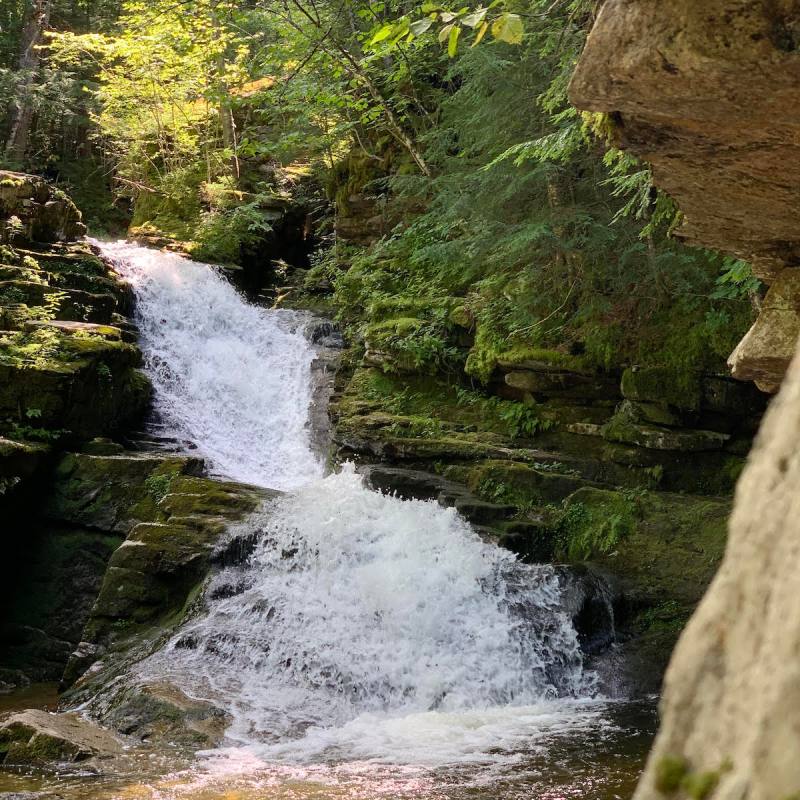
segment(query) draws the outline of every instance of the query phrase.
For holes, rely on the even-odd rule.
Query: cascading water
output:
[[[302,333],[303,316],[289,311],[271,311],[247,303],[215,267],[189,261],[181,256],[120,242],[101,245],[103,252],[134,287],[141,346],[145,357],[145,368],[153,384],[155,410],[167,434],[193,443],[216,471],[238,481],[288,490],[322,475],[322,465],[311,451],[307,426],[311,390],[310,369],[315,351]]]
[[[255,535],[256,547],[244,564],[220,569],[206,590],[204,612],[184,625],[166,646],[137,667],[137,680],[167,679],[194,697],[210,700],[230,712],[229,744],[258,757],[260,764],[376,763],[427,766],[515,761],[516,753],[558,730],[599,724],[597,713],[586,700],[593,692],[592,676],[584,672],[576,633],[561,603],[560,579],[552,567],[521,565],[511,554],[483,542],[455,512],[431,502],[407,501],[369,491],[350,467],[326,478],[311,449],[307,427],[311,392],[310,367],[315,352],[302,334],[302,317],[248,305],[215,268],[123,243],[102,248],[134,286],[146,368],[155,386],[155,407],[169,434],[192,441],[217,472],[228,477],[291,492],[269,503],[231,535]]]

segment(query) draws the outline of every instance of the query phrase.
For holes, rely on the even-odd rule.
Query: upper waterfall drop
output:
[[[169,435],[193,442],[215,472],[239,481],[288,491],[323,475],[323,466],[311,449],[308,421],[311,398],[311,365],[316,353],[302,332],[302,316],[292,311],[272,311],[246,302],[214,266],[191,261],[181,256],[121,242],[96,244],[134,288],[137,302],[136,318],[147,371],[154,385],[154,407]]]

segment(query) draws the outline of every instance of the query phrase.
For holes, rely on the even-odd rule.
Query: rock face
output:
[[[800,195],[800,7],[794,1],[691,0],[606,0],[570,88],[573,99],[582,108],[610,113],[620,145],[652,162],[656,182],[675,197],[687,217],[681,234],[691,242],[717,247],[753,261],[756,274],[771,285],[759,319],[731,357],[734,374],[771,391],[783,386],[768,412],[738,487],[725,559],[710,588],[682,636],[667,671],[661,708],[662,725],[634,800],[677,798],[728,800],[771,800],[797,797],[800,790],[800,761],[796,758],[800,718],[800,608],[797,589],[800,554],[797,487],[800,483],[800,358],[792,357],[798,332],[800,233],[793,220]]]
[[[779,288],[751,336],[743,341],[731,362],[734,376],[754,380],[770,392],[777,389],[790,357],[785,344],[800,332],[796,281],[791,271],[800,265],[800,241],[795,212],[800,195],[800,12],[794,0],[755,3],[750,0],[608,0],[601,9],[569,89],[572,100],[579,108],[609,114],[619,145],[651,163],[655,182],[677,200],[686,220],[677,234],[691,243],[714,247],[752,262],[757,277]],[[785,290],[791,285],[791,299],[787,304]],[[776,344],[770,356],[769,342]]]
[[[87,243],[68,241],[85,232],[78,210],[64,194],[37,177],[0,171],[0,439],[0,503],[10,491],[48,463],[47,454],[56,446],[73,445],[94,436],[119,432],[142,417],[150,398],[150,383],[139,370],[141,355],[136,343],[136,330],[129,317],[133,309],[133,291]]]
[[[800,672],[796,655],[800,646],[800,596],[797,591],[797,576],[800,571],[800,498],[796,489],[800,482],[800,462],[796,444],[800,436],[800,359],[795,358],[782,388],[767,415],[749,463],[738,486],[728,548],[723,565],[679,643],[667,673],[662,709],[662,727],[636,797],[640,800],[650,800],[677,792],[690,795],[692,786],[702,782],[714,789],[715,800],[760,800],[795,797],[800,786],[800,762],[797,758],[797,739],[800,722]]]
[[[81,220],[81,213],[67,196],[39,177],[0,169],[0,241],[20,241],[47,243],[73,240],[85,234],[86,229]]]

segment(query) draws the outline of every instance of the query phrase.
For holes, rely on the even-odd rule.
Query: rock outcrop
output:
[[[87,232],[80,212],[68,196],[38,176],[0,170],[0,242],[31,242],[48,243],[74,240]]]
[[[95,758],[108,758],[120,755],[123,750],[123,742],[112,733],[94,724],[75,713],[56,714],[32,709],[9,716],[0,723],[0,764],[7,766],[40,766],[53,762],[69,763],[82,762]]]
[[[680,234],[692,242],[726,250],[752,261],[756,275],[771,285],[759,318],[730,359],[734,374],[773,392],[783,384],[767,414],[738,487],[723,564],[676,648],[666,676],[661,707],[661,727],[635,799],[692,798],[696,800],[782,800],[800,794],[800,763],[796,757],[800,720],[800,675],[797,664],[800,635],[797,577],[800,566],[797,487],[800,483],[800,358],[793,356],[798,332],[800,236],[795,220],[800,181],[800,7],[791,0],[757,3],[746,0],[670,0],[609,0],[603,5],[571,86],[571,96],[580,108],[609,113],[620,144],[652,163],[656,183],[674,196],[687,217]]]
[[[150,401],[150,384],[138,368],[142,357],[135,343],[136,330],[129,318],[133,304],[132,290],[87,243],[70,241],[85,231],[78,211],[67,196],[38,177],[0,171],[0,438],[0,500],[47,461],[48,453],[58,447],[121,431],[142,416]]]
[[[795,358],[780,393],[766,416],[749,463],[738,486],[727,551],[721,569],[679,643],[666,676],[661,729],[636,797],[640,800],[693,795],[692,786],[705,785],[704,797],[713,795],[716,800],[769,800],[796,797],[800,786],[800,762],[797,758],[798,728],[800,724],[800,676],[797,653],[800,648],[800,597],[797,590],[797,576],[800,572],[800,496],[800,459],[796,445],[800,437],[800,358]]]
[[[750,0],[607,0],[601,9],[571,84],[570,97],[579,108],[609,114],[618,145],[650,162],[656,184],[676,199],[686,219],[676,234],[691,243],[718,248],[752,262],[755,274],[772,287],[764,304],[764,312],[753,330],[737,349],[730,363],[735,377],[756,381],[766,391],[776,391],[789,362],[800,327],[800,302],[794,270],[800,265],[800,237],[795,214],[800,194],[800,12],[794,0],[755,3]]]

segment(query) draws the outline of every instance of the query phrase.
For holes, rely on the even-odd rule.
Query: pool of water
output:
[[[100,767],[104,775],[74,768],[57,775],[28,770],[0,772],[0,792],[37,792],[41,798],[72,800],[268,800],[411,800],[568,800],[621,800],[631,797],[655,732],[657,720],[655,700],[612,703],[599,708],[595,724],[554,732],[549,739],[503,753],[503,761],[450,765],[433,768],[410,764],[397,765],[367,761],[268,764],[246,748],[212,751],[185,762],[169,753],[146,751],[132,752],[112,764]]]

